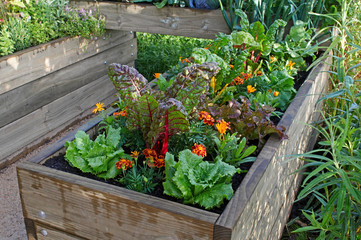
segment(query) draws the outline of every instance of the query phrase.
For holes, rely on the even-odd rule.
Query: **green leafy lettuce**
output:
[[[116,177],[121,172],[116,167],[116,162],[125,155],[123,149],[119,146],[120,140],[120,133],[121,129],[115,129],[109,126],[106,132],[100,135],[93,141],[90,139],[89,135],[82,131],[77,132],[73,141],[68,141],[65,143],[66,151],[65,159],[69,162],[70,165],[77,168],[86,173],[91,173],[101,178],[107,179]]]
[[[233,195],[233,191],[231,181],[232,176],[237,172],[236,168],[228,164],[221,161],[214,163],[203,161],[202,157],[195,155],[189,150],[184,150],[179,153],[179,161],[176,162],[173,155],[169,153],[166,154],[165,161],[165,171],[166,179],[163,183],[164,191],[165,194],[178,198],[183,199],[185,204],[198,204],[207,209],[218,207],[223,203],[224,199],[230,200]]]

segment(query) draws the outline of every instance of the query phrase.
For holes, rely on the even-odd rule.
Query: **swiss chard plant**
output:
[[[128,118],[127,123],[129,128],[136,128],[141,130],[148,148],[151,148],[159,154],[164,156],[168,149],[169,138],[176,133],[187,131],[189,127],[188,116],[195,112],[198,107],[204,104],[205,94],[208,89],[208,84],[212,77],[218,73],[219,67],[213,63],[207,63],[200,65],[194,65],[183,69],[176,77],[170,86],[163,90],[152,88],[146,79],[133,68],[124,65],[114,64],[109,67],[109,77],[118,91],[121,98],[124,102],[128,109]]]

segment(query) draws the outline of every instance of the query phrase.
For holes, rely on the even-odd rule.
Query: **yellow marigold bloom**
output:
[[[220,122],[220,120],[217,120],[217,122],[216,127],[220,134],[221,132],[222,136],[227,130],[228,129],[230,129],[230,123],[227,123],[223,118]]]
[[[273,56],[271,56],[270,59],[270,63],[272,63],[278,60]]]
[[[251,85],[248,85],[247,87],[247,91],[248,93],[252,93],[256,91],[256,88]]]
[[[94,113],[100,112],[106,109],[102,108],[104,107],[104,103],[99,102],[97,103],[96,104],[96,108],[95,108],[91,111]]]
[[[192,151],[192,153],[193,153],[199,156],[204,157],[207,155],[205,146],[204,145],[195,143],[194,146],[191,147]]]
[[[287,66],[291,69],[289,70],[292,70],[294,65],[295,65],[295,62],[292,62],[291,60],[289,61],[288,62],[286,66]]]
[[[130,155],[131,155],[132,158],[137,159],[140,153],[137,151],[132,151]]]
[[[276,97],[280,94],[278,93],[280,92],[276,91],[272,94]]]
[[[160,73],[154,73],[153,75],[157,80],[159,77]]]

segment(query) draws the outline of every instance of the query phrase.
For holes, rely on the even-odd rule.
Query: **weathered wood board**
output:
[[[130,62],[134,59],[134,47],[130,47],[136,45],[136,40],[133,35],[128,34],[119,41],[120,44],[112,47],[76,63],[63,68],[59,71],[56,71],[27,83],[7,92],[0,94],[0,100],[2,107],[0,110],[1,119],[0,120],[0,128],[4,126],[61,97],[107,74],[107,63],[111,63],[119,61]],[[122,55],[121,59],[118,58]]]
[[[304,123],[316,121],[320,115],[314,112],[319,107],[316,103],[328,86],[327,70],[329,65],[320,63],[312,72],[301,88],[280,122],[285,127],[289,139],[282,141],[276,136],[271,136],[222,214],[216,214],[184,205],[130,191],[125,189],[109,185],[75,175],[47,168],[39,163],[61,148],[62,144],[47,150],[18,167],[18,175],[20,191],[25,219],[32,222],[29,226],[41,225],[45,228],[54,229],[70,236],[97,239],[276,239],[280,237],[301,180],[301,175],[292,173],[302,165],[302,160],[285,161],[286,155],[299,153],[309,150],[315,142],[314,131]],[[48,217],[44,220],[39,216],[39,211],[44,211]],[[88,216],[91,220],[81,223],[83,216]],[[36,235],[34,228],[29,228],[28,233]],[[94,126],[94,122],[87,127]]]
[[[82,177],[48,168],[44,171],[41,165],[30,163],[24,163],[25,169],[18,169],[20,190],[22,188],[22,202],[25,210],[23,215],[27,218],[33,220],[37,223],[63,230],[65,233],[89,239],[208,239],[213,237],[213,225],[219,215],[213,213],[154,197]],[[42,174],[38,174],[39,170]]]
[[[107,76],[107,66],[114,62],[126,64],[133,66],[137,55],[137,46],[135,34],[127,31],[108,31],[104,37],[98,40],[85,43],[81,38],[61,39],[29,49],[0,59],[1,90],[0,95],[0,145],[0,169],[15,161],[20,157],[25,154],[43,141],[42,136],[48,138],[55,136],[57,132],[62,131],[75,122],[91,114],[90,110],[96,102],[103,101],[109,105],[114,99],[115,90]]]
[[[17,52],[8,56],[0,57],[0,71],[1,75],[0,82],[0,94],[4,93],[56,71],[94,55],[120,44],[126,36],[131,35],[126,31],[108,31],[104,38],[100,38],[96,41],[92,41],[78,37],[72,38],[64,38],[55,40]]]
[[[84,1],[72,0],[69,5],[75,8],[91,8],[98,7],[101,13],[105,15],[106,19],[106,28],[116,30],[126,30],[131,31],[164,34],[190,37],[214,39],[219,32],[230,33],[222,14],[221,10],[213,10],[195,9],[167,6],[160,9],[156,8],[153,4],[133,4],[117,2],[102,2]]]

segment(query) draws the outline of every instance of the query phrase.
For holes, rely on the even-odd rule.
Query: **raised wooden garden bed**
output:
[[[281,235],[301,179],[300,175],[292,173],[302,164],[301,160],[285,162],[285,156],[306,151],[312,147],[316,139],[311,128],[305,125],[319,119],[319,113],[315,112],[321,105],[315,103],[328,88],[327,64],[321,64],[314,68],[287,110],[279,124],[285,126],[289,140],[280,141],[277,136],[271,136],[222,214],[218,214],[136,192],[83,177],[49,168],[41,165],[47,158],[64,150],[63,145],[66,140],[71,140],[76,131],[48,148],[27,162],[20,165],[17,169],[22,205],[29,239],[191,239],[278,239]],[[94,119],[81,128],[87,130],[95,126],[99,119]]]
[[[1,105],[0,114],[0,169],[13,161],[36,145],[45,140],[44,136],[50,138],[74,122],[90,114],[94,102],[102,101],[109,105],[114,99],[114,88],[107,78],[107,69],[106,64],[116,62],[133,65],[137,52],[135,35],[127,31],[108,31],[105,37],[92,41],[79,38],[64,38],[34,47],[0,58],[0,101]]]
[[[126,30],[131,31],[164,34],[191,37],[205,38],[214,39],[219,32],[228,33],[230,32],[223,17],[221,10],[211,10],[184,8],[168,6],[158,9],[152,4],[135,4],[116,2],[109,2],[103,1],[102,2],[70,0],[70,6],[77,8],[91,8],[98,7],[101,13],[105,15],[106,19],[106,28],[114,30]]]

